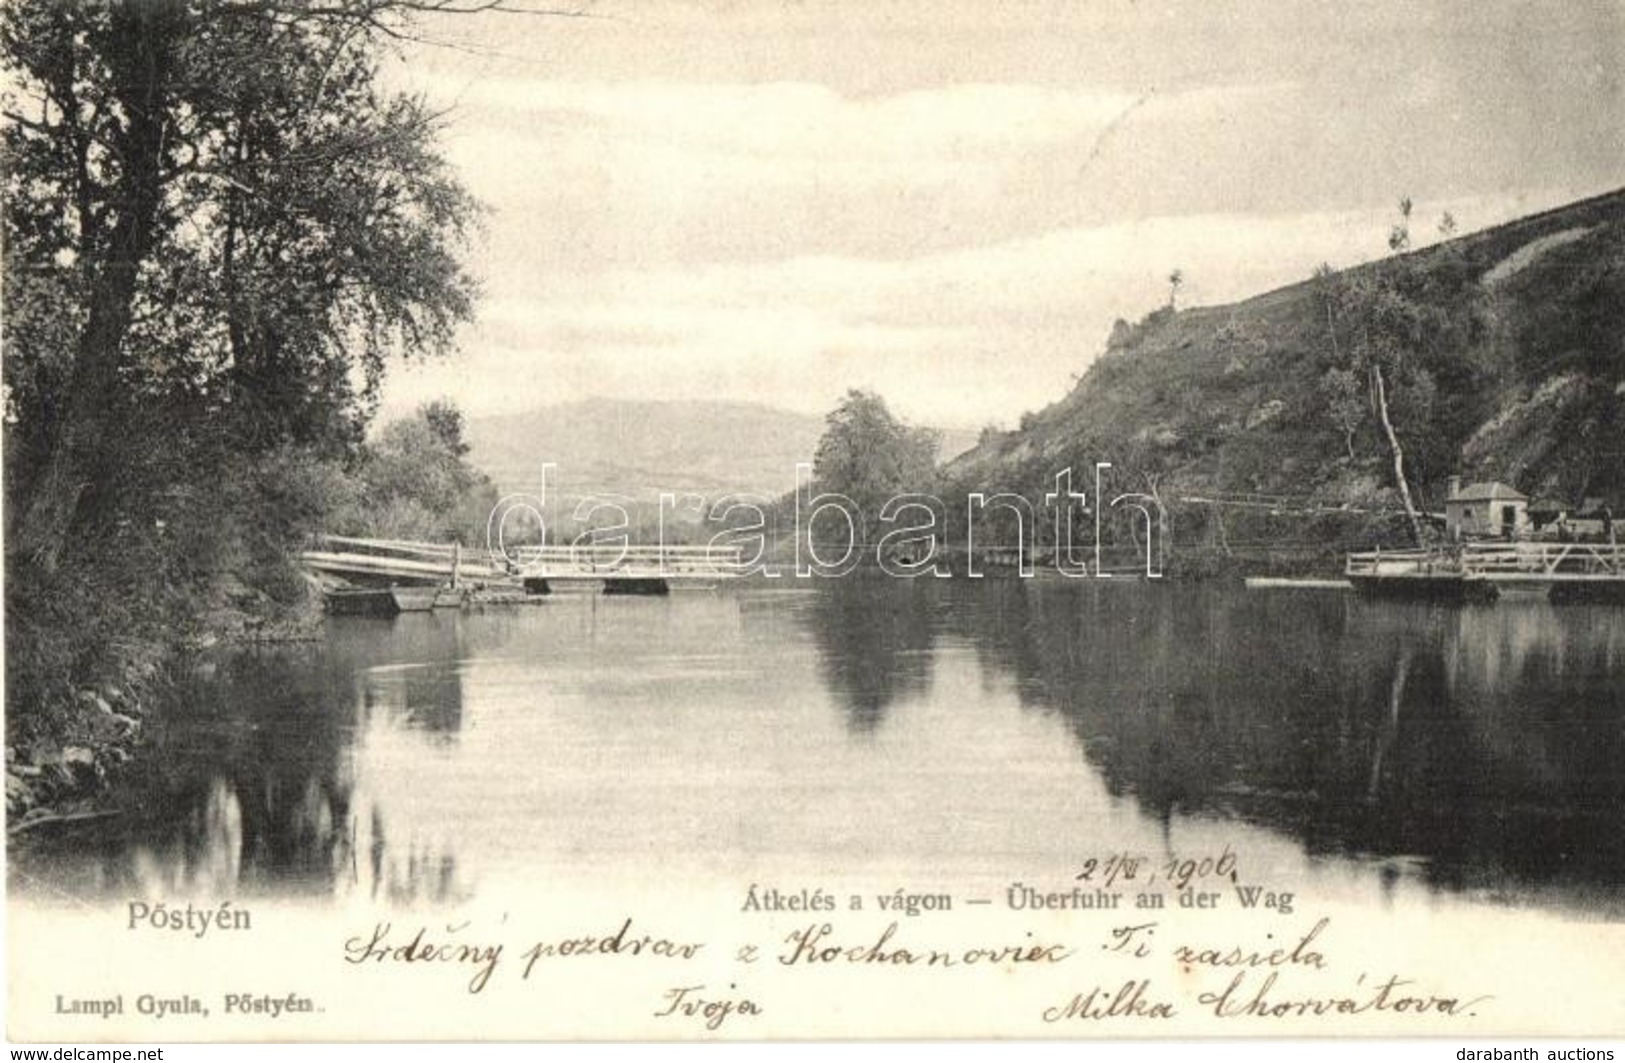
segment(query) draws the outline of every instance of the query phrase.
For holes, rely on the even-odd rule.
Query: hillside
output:
[[[615,493],[642,500],[655,499],[661,491],[695,492],[712,499],[734,492],[776,497],[794,488],[795,464],[811,460],[825,425],[822,418],[763,405],[729,402],[635,401],[596,398],[507,415],[471,419],[468,428],[472,461],[504,491],[535,490],[544,461],[558,466],[551,483],[569,493]],[[973,444],[973,433],[944,431],[942,456],[955,455]]]
[[[1419,509],[1438,512],[1449,475],[1506,481],[1529,494],[1578,502],[1595,495],[1625,501],[1625,193],[1624,189],[1390,259],[1269,292],[1233,305],[1157,311],[1135,326],[1121,322],[1072,392],[1045,409],[1026,415],[1019,430],[990,436],[945,469],[951,489],[1043,492],[1055,470],[1112,461],[1117,491],[1154,491],[1174,513],[1174,543],[1240,553],[1247,546],[1332,544],[1396,532],[1379,513],[1399,508],[1387,440],[1362,391],[1352,399],[1357,424],[1339,425],[1328,394],[1327,372],[1346,360],[1356,320],[1328,324],[1328,293],[1403,272],[1417,335],[1407,370],[1417,383],[1394,395],[1394,415]]]

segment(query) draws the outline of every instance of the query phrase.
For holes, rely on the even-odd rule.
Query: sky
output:
[[[504,0],[528,12],[433,17],[387,69],[392,84],[447,108],[444,151],[488,212],[468,259],[485,295],[451,360],[394,368],[384,392],[386,416],[447,396],[474,417],[591,397],[743,400],[823,414],[851,387],[873,388],[909,420],[951,427],[1005,426],[1062,396],[1101,350],[1115,318],[1137,319],[1168,300],[1170,271],[1181,270],[1180,306],[1227,302],[1305,278],[1321,261],[1343,267],[1381,255],[1401,196],[1412,197],[1420,243],[1448,210],[1465,232],[1625,185],[1625,2],[1148,2],[1077,0],[1068,3],[539,0]]]

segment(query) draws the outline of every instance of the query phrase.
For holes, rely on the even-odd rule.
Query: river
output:
[[[1025,876],[1051,877],[1112,853],[1236,852],[1250,875],[1361,903],[1415,899],[1543,908],[1574,917],[1625,919],[1625,609],[1515,601],[1468,607],[1366,601],[1345,593],[1134,581],[852,579],[641,598],[560,595],[534,606],[327,621],[323,642],[217,655],[148,724],[153,747],[117,795],[119,818],[39,833],[12,853],[12,889],[46,897],[255,896],[445,904],[552,882],[765,881],[811,875],[998,889]]]

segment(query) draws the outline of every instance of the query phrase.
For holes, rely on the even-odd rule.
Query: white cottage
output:
[[[1527,530],[1529,497],[1514,488],[1498,481],[1476,483],[1463,487],[1459,476],[1451,476],[1446,503],[1446,523],[1449,534],[1453,539],[1490,537],[1513,538]]]

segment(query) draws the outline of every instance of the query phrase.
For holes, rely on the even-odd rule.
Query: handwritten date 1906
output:
[[[1075,877],[1075,881],[1087,881],[1108,889],[1119,882],[1134,883],[1150,886],[1160,881],[1182,891],[1203,880],[1225,879],[1232,883],[1239,882],[1237,857],[1227,844],[1218,854],[1174,855],[1156,863],[1146,856],[1124,852],[1086,859]]]

